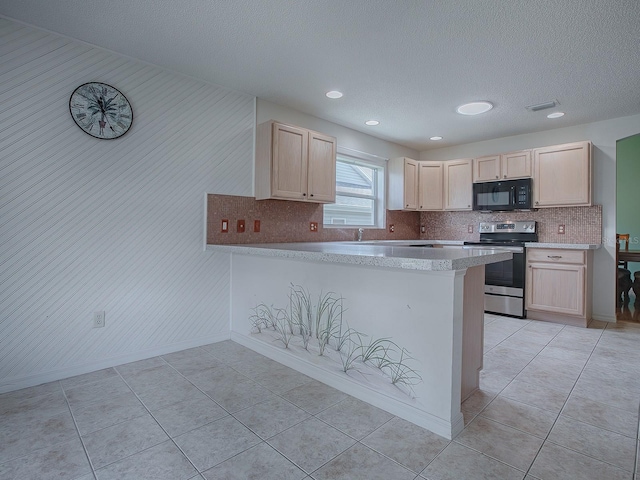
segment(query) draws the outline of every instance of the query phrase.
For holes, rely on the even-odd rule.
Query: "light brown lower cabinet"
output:
[[[585,327],[591,318],[591,293],[592,251],[588,250],[554,249],[529,248],[527,252],[526,287],[526,294],[525,307],[527,311],[527,318],[532,319],[556,322]]]

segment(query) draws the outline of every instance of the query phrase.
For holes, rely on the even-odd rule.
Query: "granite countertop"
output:
[[[551,243],[533,242],[529,242],[524,245],[528,248],[541,248],[564,249],[591,250],[602,248],[600,244],[585,244],[563,243]]]
[[[451,249],[420,247],[413,247],[408,245],[417,245],[434,244],[434,241],[403,241],[385,242],[323,242],[229,245],[207,245],[206,250],[231,253],[288,258],[335,263],[397,268],[413,270],[434,271],[462,270],[471,267],[508,260],[512,258],[512,253],[504,250],[474,249]]]
[[[340,242],[343,243],[358,243],[368,245],[393,245],[397,246],[406,245],[440,245],[461,246],[465,245],[463,240],[378,240],[376,241],[350,242]],[[564,243],[528,242],[524,244],[528,248],[545,248],[568,249],[589,250],[593,250],[601,248],[601,244]]]

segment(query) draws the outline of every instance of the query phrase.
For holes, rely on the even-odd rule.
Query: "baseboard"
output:
[[[312,378],[415,424],[431,431],[446,438],[451,439],[461,432],[464,427],[464,420],[461,412],[453,422],[448,421],[361,384],[353,382],[346,375],[327,370],[320,366],[305,360],[280,348],[268,345],[264,342],[236,332],[231,332],[231,339],[236,342],[288,367],[292,368]]]
[[[596,314],[592,315],[592,320],[594,320],[612,323],[616,323],[616,319],[615,315],[594,315]]]
[[[0,394],[63,379],[70,377],[124,364],[157,356],[171,353],[186,349],[205,345],[229,339],[230,337],[229,332],[216,335],[167,345],[159,346],[122,355],[111,357],[95,362],[52,370],[47,372],[18,377],[14,377],[0,381]]]
[[[587,327],[588,321],[586,318],[560,314],[549,312],[527,310],[527,319],[532,320],[544,321],[569,325],[579,327]]]

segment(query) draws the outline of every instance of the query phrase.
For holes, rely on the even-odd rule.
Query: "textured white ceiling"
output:
[[[590,122],[640,113],[640,0],[138,0],[0,0],[0,14],[198,78],[245,92],[408,147],[421,150]],[[479,117],[463,117],[455,113],[456,105],[478,99],[493,101],[495,109]],[[524,106],[558,99],[566,116],[555,120],[546,119],[547,111],[531,113]],[[344,92],[344,98],[330,101],[323,95],[332,88]],[[366,127],[363,121],[374,118],[382,123],[376,127]],[[442,135],[445,140],[431,143],[429,136]]]

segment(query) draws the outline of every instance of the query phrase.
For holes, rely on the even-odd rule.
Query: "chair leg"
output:
[[[625,305],[629,304],[629,291],[632,287],[633,283],[631,280],[631,276],[629,271],[624,269],[618,269],[617,288],[617,294],[618,302]],[[640,279],[638,289],[640,292]]]

